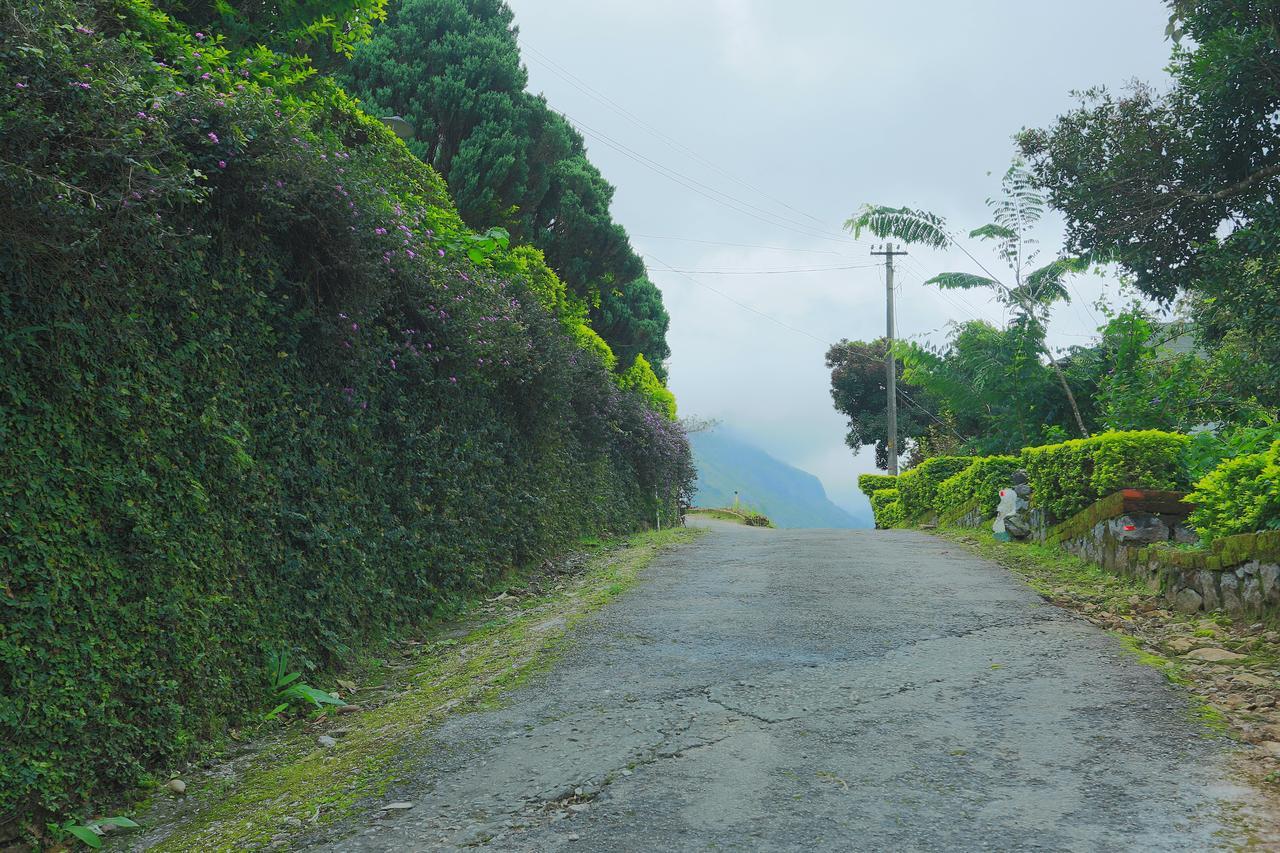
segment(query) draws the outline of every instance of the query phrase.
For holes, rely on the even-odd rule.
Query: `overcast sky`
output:
[[[1074,103],[1069,92],[1098,84],[1118,87],[1133,79],[1162,82],[1170,48],[1162,34],[1169,12],[1158,0],[898,0],[511,0],[533,88],[584,131],[592,159],[617,188],[613,215],[628,229],[672,315],[670,377],[682,414],[722,419],[776,457],[819,476],[833,500],[848,507],[864,505],[854,483],[857,473],[875,469],[870,449],[857,457],[843,444],[844,420],[831,407],[825,347],[840,338],[870,339],[884,334],[884,284],[865,241],[855,244],[840,224],[865,201],[928,208],[965,232],[988,221],[984,205],[1013,156],[1011,136],[1023,127],[1043,126]],[[900,337],[943,342],[948,322],[980,317],[1002,322],[1004,312],[981,293],[940,294],[922,281],[941,270],[977,271],[963,256],[915,250],[900,266],[897,326]],[[1050,344],[1084,343],[1099,324],[1090,306],[1109,283],[1094,275],[1075,281],[1076,299],[1056,312]],[[1059,248],[1061,224],[1050,222],[1041,237],[1047,254]]]

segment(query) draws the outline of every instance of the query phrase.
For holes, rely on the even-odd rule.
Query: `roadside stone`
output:
[[[1233,676],[1232,681],[1258,687],[1273,687],[1277,685],[1275,679],[1270,679],[1251,673],[1246,672]]]
[[[1031,530],[1029,522],[1023,515],[1014,513],[1005,517],[1004,522],[1005,530],[1012,539],[1026,539],[1030,534]]]
[[[332,737],[328,735],[321,735],[315,739],[318,746],[328,749],[333,748],[337,746],[337,741]]]
[[[567,840],[572,842],[577,841],[581,838],[577,833],[569,833],[566,837]]]
[[[303,823],[299,818],[291,816],[283,818],[282,823],[286,826],[292,829],[299,829],[303,827]]]
[[[1173,609],[1176,611],[1189,614],[1198,612],[1201,608],[1203,601],[1202,596],[1194,590],[1189,588],[1184,588],[1175,595],[1173,602]]]
[[[383,806],[382,809],[388,811],[406,811],[414,808],[414,803],[405,801],[398,801]]]
[[[175,796],[184,796],[186,792],[186,783],[180,779],[173,779],[166,784],[166,789]]]
[[[1244,660],[1246,656],[1222,649],[1209,647],[1202,647],[1193,650],[1184,655],[1185,659],[1218,663],[1230,663]]]
[[[1182,636],[1178,636],[1166,641],[1165,646],[1173,653],[1179,655],[1185,654],[1200,645],[1195,638]]]

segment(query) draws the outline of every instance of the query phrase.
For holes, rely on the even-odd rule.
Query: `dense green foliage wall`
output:
[[[692,479],[683,433],[644,396],[618,388],[601,352],[578,347],[571,322],[555,314],[557,280],[535,255],[463,227],[439,178],[327,79],[308,75],[307,64],[259,50],[227,51],[218,37],[170,22],[141,0],[89,5],[57,2],[0,11],[0,512],[0,822],[33,810],[66,814],[112,786],[135,783],[149,767],[177,762],[200,740],[261,710],[268,652],[287,648],[304,668],[338,669],[360,648],[437,617],[506,569],[532,561],[583,533],[637,528],[661,513],[670,522]]]

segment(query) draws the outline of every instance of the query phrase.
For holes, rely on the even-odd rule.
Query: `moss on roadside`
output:
[[[983,557],[999,564],[1018,574],[1035,590],[1045,596],[1071,595],[1088,601],[1117,614],[1131,613],[1130,596],[1146,597],[1151,594],[1147,587],[1137,580],[1112,574],[1100,566],[1065,552],[1056,547],[1031,543],[998,541],[988,529],[940,528],[934,534],[967,546]]]
[[[680,528],[636,535],[592,557],[586,571],[561,590],[513,604],[460,639],[443,639],[424,646],[397,683],[401,693],[381,706],[339,719],[346,732],[334,749],[317,748],[314,733],[295,730],[255,758],[246,771],[214,792],[204,791],[206,803],[151,849],[159,851],[241,850],[265,847],[273,837],[288,830],[284,820],[297,817],[312,828],[341,820],[382,795],[415,767],[428,750],[426,731],[450,714],[492,708],[510,691],[550,665],[574,625],[634,585],[641,570],[664,548],[694,540],[702,531]]]

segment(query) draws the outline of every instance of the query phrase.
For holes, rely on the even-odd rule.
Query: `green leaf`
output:
[[[844,227],[858,237],[865,230],[881,238],[896,237],[905,243],[924,245],[943,249],[952,243],[952,239],[945,229],[945,220],[935,214],[926,211],[866,204],[859,213],[847,220]]]
[[[104,818],[93,822],[94,825],[110,825],[125,828],[139,828],[140,825],[127,817],[119,816]]]
[[[1015,240],[1019,237],[1012,228],[994,223],[990,223],[974,230],[969,233],[970,238],[986,239],[1009,240]]]
[[[82,841],[90,847],[96,849],[102,846],[101,838],[91,829],[86,826],[72,825],[63,827],[67,831]]]
[[[954,272],[938,274],[924,283],[929,284],[934,284],[943,289],[961,289],[998,288],[999,284],[995,280],[974,274]]]

